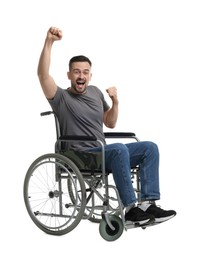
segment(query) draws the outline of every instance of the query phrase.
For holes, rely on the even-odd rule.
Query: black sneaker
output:
[[[152,215],[145,212],[138,207],[133,207],[133,208],[129,210],[130,211],[125,214],[125,221],[138,222],[139,224],[140,225],[149,224],[154,222],[155,221],[155,217]]]
[[[172,210],[164,210],[157,206],[155,205],[157,204],[151,204],[147,209],[145,212],[154,216],[155,218],[155,223],[160,223],[164,221],[168,220],[176,215],[176,211]]]

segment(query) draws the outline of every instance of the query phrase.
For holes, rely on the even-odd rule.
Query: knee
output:
[[[115,143],[111,145],[110,146],[109,144],[110,148],[109,150],[108,148],[105,154],[106,166],[106,168],[111,170],[114,167],[118,165],[122,165],[120,164],[123,163],[126,165],[130,164],[129,163],[129,152],[127,146],[121,143]]]
[[[115,143],[114,146],[114,150],[116,150],[122,152],[128,152],[128,149],[126,145],[122,143]]]
[[[149,141],[144,142],[146,143],[146,148],[149,152],[150,153],[155,155],[159,155],[159,151],[158,146],[156,143]]]
[[[121,143],[115,143],[113,146],[113,150],[114,154],[118,155],[119,156],[124,156],[129,155],[129,153],[128,149],[126,145]]]

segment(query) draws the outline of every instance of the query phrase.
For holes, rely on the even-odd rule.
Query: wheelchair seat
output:
[[[63,150],[59,153],[67,157],[73,161],[82,173],[83,172],[88,172],[92,173],[97,172],[101,172],[102,168],[101,167],[102,159],[101,152],[89,152],[74,150],[67,150],[63,151]]]

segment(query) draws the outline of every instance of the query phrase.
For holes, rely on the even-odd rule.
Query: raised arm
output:
[[[51,58],[51,52],[54,41],[61,40],[62,38],[62,31],[55,27],[51,27],[48,31],[47,34],[43,48],[40,56],[37,73],[38,75],[39,80],[46,98],[51,99],[55,96],[57,90],[57,86],[54,80],[49,73]]]
[[[104,124],[107,126],[105,127],[113,128],[117,125],[116,124],[118,117],[118,104],[117,91],[116,87],[111,87],[106,90],[108,94],[112,101],[112,107],[104,113]]]

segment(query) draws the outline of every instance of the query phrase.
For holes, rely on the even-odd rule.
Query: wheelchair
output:
[[[99,232],[102,238],[108,241],[113,241],[119,238],[125,230],[139,226],[139,224],[131,222],[129,223],[125,222],[124,213],[124,208],[120,199],[118,191],[113,181],[111,173],[106,171],[105,167],[104,144],[94,136],[61,136],[60,126],[56,114],[52,111],[42,112],[40,116],[54,115],[56,132],[55,152],[43,155],[37,158],[30,166],[27,171],[24,181],[23,193],[25,205],[28,213],[35,225],[47,234],[56,235],[63,235],[72,231],[79,224],[81,220],[87,220],[99,224]],[[101,145],[101,152],[86,152],[71,150],[64,151],[62,148],[64,144],[73,141],[95,141]],[[106,141],[110,139],[130,139],[133,141],[139,141],[135,134],[130,132],[105,132]],[[131,169],[131,178],[136,194],[138,202],[140,199],[140,171],[139,165]],[[146,227],[142,226],[143,230]]]

